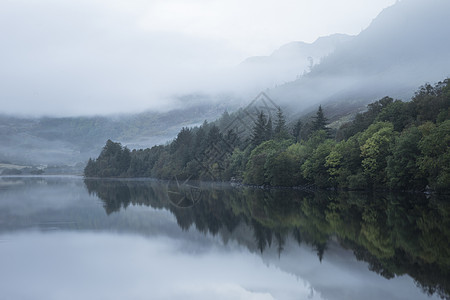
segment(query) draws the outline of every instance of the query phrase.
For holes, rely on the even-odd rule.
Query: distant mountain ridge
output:
[[[450,1],[440,0],[423,1],[419,0],[402,0],[384,10],[375,18],[368,28],[345,43],[340,44],[335,51],[323,59],[320,64],[315,65],[309,73],[294,81],[270,90],[269,95],[281,103],[287,105],[299,113],[306,110],[314,110],[319,103],[328,103],[332,104],[337,102],[363,105],[388,95],[392,97],[407,100],[412,96],[417,87],[427,82],[436,82],[450,76],[450,39],[446,38],[450,24],[448,20],[448,13],[450,9]]]
[[[291,42],[282,46],[278,49],[268,56],[256,56],[250,57],[245,60],[239,65],[238,70],[243,76],[249,80],[257,80],[262,85],[266,87],[273,87],[275,83],[278,85],[295,80],[305,73],[309,71],[311,67],[318,64],[325,57],[331,53],[342,44],[349,41],[354,37],[344,34],[334,34],[329,36],[320,37],[312,43],[307,43],[299,41]]]
[[[302,60],[302,63],[309,64],[308,56],[314,59],[321,59],[334,51],[339,45],[352,39],[353,36],[338,33],[332,35],[320,37],[312,43],[308,43],[301,41],[296,41],[285,44],[268,56],[253,56],[246,59],[240,65],[263,63],[270,64],[274,62],[278,63],[286,61],[291,63],[296,60]]]
[[[320,103],[330,119],[360,110],[367,104],[386,96],[408,100],[419,86],[427,82],[434,83],[450,76],[450,41],[448,37],[450,0],[403,0],[382,11],[369,27],[354,37],[340,34],[319,38],[314,43],[292,42],[281,47],[269,56],[247,58],[238,68],[244,86],[258,80],[269,82],[289,82],[267,90],[268,95],[293,118],[315,111]],[[237,100],[208,101],[215,96],[204,96],[198,97],[187,97],[179,103],[195,103],[183,108],[164,113],[149,112],[118,117],[41,118],[37,119],[0,116],[0,163],[51,164],[75,164],[96,156],[108,138],[133,148],[144,148],[163,143],[175,137],[181,127],[197,125],[206,119],[213,120],[219,117],[224,110],[234,111]],[[238,102],[244,107],[251,99],[247,102]]]
[[[119,116],[70,117],[60,118],[52,117],[32,118],[5,116],[0,115],[0,162],[24,165],[74,165],[78,163],[85,163],[89,158],[97,155],[107,139],[118,141],[132,149],[150,147],[156,144],[163,144],[172,139],[182,127],[201,124],[205,119],[213,120],[219,117],[224,111],[223,107],[216,105],[196,105],[189,108],[173,110],[165,113],[151,112]]]

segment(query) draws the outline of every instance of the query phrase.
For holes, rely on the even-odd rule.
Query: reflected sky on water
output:
[[[156,198],[144,205],[137,191],[141,189],[140,184],[134,189],[129,188],[125,205],[118,209],[109,210],[104,191],[111,192],[115,182],[111,181],[105,186],[96,186],[96,193],[91,188],[89,193],[82,178],[72,177],[54,178],[0,178],[0,293],[8,299],[280,299],[439,299],[436,295],[428,298],[408,275],[388,279],[370,270],[367,262],[357,260],[351,249],[343,249],[335,237],[330,238],[320,261],[315,246],[305,242],[300,244],[290,235],[286,235],[280,252],[280,241],[274,238],[261,254],[251,221],[226,219],[233,224],[232,231],[224,228],[228,221],[224,221],[217,233],[199,229],[201,215],[190,216],[198,222],[187,229],[180,225],[180,219],[188,212],[175,210],[167,200],[158,198],[160,182],[152,182],[152,190]],[[115,203],[114,192],[106,198]],[[118,195],[125,196],[121,188]]]

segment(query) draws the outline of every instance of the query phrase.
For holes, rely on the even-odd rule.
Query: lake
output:
[[[286,189],[267,190],[210,183],[143,180],[95,180],[69,177],[0,177],[0,299],[290,299],[431,299],[450,298],[450,199],[414,194],[380,194],[315,192]]]

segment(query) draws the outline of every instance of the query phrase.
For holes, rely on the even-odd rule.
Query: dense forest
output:
[[[366,190],[385,189],[411,191],[433,190],[448,194],[450,186],[450,78],[434,85],[426,84],[418,89],[411,101],[405,102],[386,97],[368,105],[366,112],[357,114],[354,120],[334,130],[328,127],[326,113],[320,106],[312,119],[300,119],[289,126],[283,112],[279,107],[273,116],[260,111],[253,118],[248,130],[228,126],[242,111],[230,115],[226,111],[218,121],[193,128],[183,128],[171,143],[150,148],[132,151],[118,143],[108,140],[98,158],[89,161],[85,169],[85,177],[144,177],[213,180],[236,181],[251,185],[292,187],[296,186],[335,189]]]

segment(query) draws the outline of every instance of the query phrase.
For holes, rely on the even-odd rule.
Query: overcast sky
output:
[[[135,112],[147,109],[167,109],[173,106],[172,96],[195,92],[213,93],[222,90],[217,77],[249,56],[268,55],[283,44],[293,41],[313,42],[316,38],[334,33],[358,34],[362,29],[366,28],[382,9],[395,3],[395,0],[296,0],[130,0],[126,1],[108,0],[2,0],[0,6],[0,113],[34,115],[50,115],[57,116]]]

